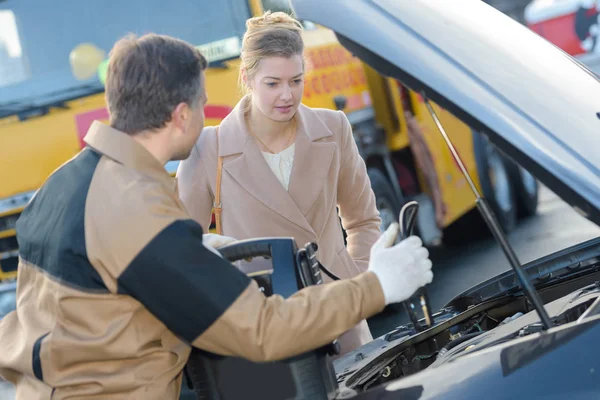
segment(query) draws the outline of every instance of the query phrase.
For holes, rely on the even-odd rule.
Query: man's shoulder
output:
[[[32,221],[27,219],[47,219],[50,214],[55,218],[62,216],[60,210],[68,210],[75,215],[81,215],[79,211],[83,209],[88,191],[97,166],[101,158],[100,154],[90,149],[84,149],[72,158],[64,163],[50,174],[33,196],[22,215],[21,222],[27,220],[27,225],[31,225]]]
[[[113,273],[129,263],[137,253],[148,246],[154,238],[171,226],[191,220],[177,195],[174,180],[172,189],[159,180],[109,159],[105,159],[99,169],[87,197],[85,217],[85,229],[89,252],[101,259],[109,255],[118,259]]]
[[[184,209],[179,202],[175,188],[175,180],[170,188],[164,182],[144,173],[116,162],[108,158],[104,158],[97,172],[87,198],[87,211],[92,213],[92,217],[109,220],[116,223],[127,220],[132,222],[139,219],[145,219],[156,213],[182,215]]]

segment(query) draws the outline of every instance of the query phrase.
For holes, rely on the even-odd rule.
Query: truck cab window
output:
[[[25,57],[23,57],[21,42],[14,13],[9,10],[0,10],[0,45],[0,88],[8,85],[15,84],[27,79],[27,70],[25,62]]]
[[[102,92],[103,86],[95,71],[83,71],[72,67],[69,54],[73,51],[90,61],[85,64],[93,64],[93,60],[105,58],[116,41],[128,33],[140,35],[150,32],[174,36],[200,47],[212,61],[239,57],[239,45],[250,10],[247,1],[179,0],[175,9],[170,3],[160,0],[127,0],[127,6],[121,7],[117,13],[103,1],[91,0],[84,3],[77,0],[63,0],[55,2],[49,8],[44,0],[2,0],[0,6],[0,117],[15,110],[15,104],[43,106],[48,103],[52,104],[78,96],[84,88]]]

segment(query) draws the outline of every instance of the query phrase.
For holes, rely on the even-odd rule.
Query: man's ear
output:
[[[184,131],[188,122],[191,117],[191,111],[188,104],[184,102],[178,104],[172,113],[172,121],[176,127]]]

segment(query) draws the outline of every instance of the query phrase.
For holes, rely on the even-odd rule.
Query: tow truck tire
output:
[[[517,207],[518,218],[526,218],[535,215],[537,211],[539,188],[539,184],[536,178],[527,171],[514,162],[507,160],[508,168],[511,181],[515,192]]]
[[[379,169],[373,168],[369,168],[367,171],[376,200],[376,205],[382,220],[381,228],[382,232],[393,222],[397,222],[401,206],[400,201],[395,194],[387,178]]]
[[[473,132],[473,138],[474,150],[477,169],[483,195],[492,209],[502,229],[505,233],[509,233],[515,229],[517,222],[517,208],[516,197],[513,184],[512,184],[506,158],[485,136],[477,132]]]

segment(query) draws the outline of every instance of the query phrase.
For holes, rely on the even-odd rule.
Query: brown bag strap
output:
[[[215,197],[213,205],[213,212],[215,216],[215,221],[217,234],[222,235],[222,227],[221,216],[222,212],[221,199],[221,186],[223,158],[224,157],[218,156],[216,183]],[[218,153],[218,136],[219,128],[218,125],[216,129],[217,139],[217,155]]]

